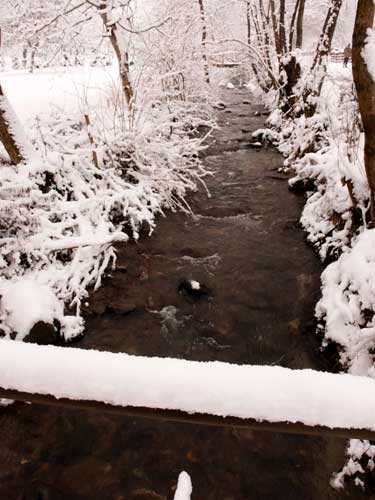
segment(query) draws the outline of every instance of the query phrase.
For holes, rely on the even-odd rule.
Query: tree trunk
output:
[[[246,8],[246,12],[247,30],[247,41],[248,45],[251,45],[251,9],[250,0],[247,0]]]
[[[280,46],[279,36],[276,17],[275,1],[274,0],[270,0],[269,4],[271,17],[272,27],[274,38],[275,46],[277,54],[280,54],[281,51]]]
[[[125,99],[129,112],[131,112],[134,98],[134,93],[130,78],[129,57],[127,51],[121,46],[121,42],[118,33],[118,28],[117,23],[111,23],[108,17],[108,13],[105,11],[100,14],[105,28],[109,35],[112,46],[119,64],[119,70],[122,88]],[[103,0],[98,10],[105,10],[107,6],[107,0]]]
[[[367,34],[368,30],[373,28],[375,13],[375,5],[373,0],[358,0],[357,12],[353,37],[353,50],[352,54],[353,66],[353,75],[358,97],[359,107],[362,119],[365,137],[365,148],[364,159],[366,172],[370,189],[371,205],[371,220],[375,227],[375,79],[375,75],[370,74],[369,69],[363,56],[363,51],[366,44]]]
[[[280,93],[280,105],[283,112],[288,113],[292,111],[297,98],[295,94],[295,88],[301,76],[301,67],[297,59],[296,55],[292,52],[294,48],[294,37],[296,30],[298,39],[298,24],[300,21],[301,3],[304,3],[304,0],[295,0],[295,3],[289,29],[289,49],[290,53],[288,59],[285,61],[282,57],[279,62],[280,68],[280,72],[284,71],[287,79],[286,82],[281,82],[282,86],[282,89]]]
[[[301,0],[296,0],[291,20],[290,24],[289,33],[289,51],[293,51],[293,46],[294,36],[296,29],[296,24]]]
[[[281,100],[281,108],[284,113],[289,113],[293,108],[298,98],[295,94],[295,88],[301,76],[301,67],[295,55],[290,55],[286,64],[281,64],[281,69],[283,69],[287,76],[287,81],[284,85],[280,96]]]
[[[8,154],[12,164],[16,165],[24,161],[25,161],[25,153],[23,150],[22,146],[17,139],[16,133],[19,131],[20,125],[10,106],[10,104],[5,95],[0,84],[0,140],[4,146],[6,151]]]
[[[305,0],[300,0],[299,5],[299,7],[297,19],[297,27],[296,44],[296,48],[302,48],[303,42],[303,24],[304,20],[305,4]]]
[[[286,43],[286,38],[285,19],[285,15],[286,7],[285,0],[280,0],[280,4],[279,23],[279,33],[280,49],[280,53],[284,54],[285,53],[287,48]]]
[[[315,114],[317,106],[317,102],[322,89],[326,74],[326,70],[325,66],[322,71],[315,72],[322,64],[326,65],[325,59],[326,60],[330,52],[335,31],[343,0],[331,0],[331,4],[327,13],[316,51],[313,63],[310,70],[311,75],[317,75],[312,77],[313,86],[307,87],[303,95],[304,109],[304,113],[307,118],[311,118]]]
[[[208,66],[207,51],[206,45],[207,35],[207,29],[205,17],[205,12],[203,0],[198,0],[200,11],[202,27],[202,34],[201,38],[202,50],[202,54],[203,64],[206,81],[209,85],[210,79]]]
[[[312,66],[311,71],[320,66],[323,58],[328,56],[331,50],[332,42],[336,27],[343,0],[331,0],[331,4],[328,11],[323,27],[318,44],[315,55],[314,61]]]

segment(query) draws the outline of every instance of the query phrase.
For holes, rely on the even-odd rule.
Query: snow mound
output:
[[[63,301],[58,299],[51,287],[45,284],[41,284],[29,278],[25,277],[14,281],[8,281],[0,283],[0,293],[1,297],[0,308],[0,312],[2,320],[2,329],[7,336],[12,333],[17,335],[17,340],[23,340],[29,333],[33,326],[40,322],[53,325],[57,320],[62,327],[61,330],[62,335],[68,340],[82,333],[83,326],[83,322],[74,316],[64,316],[64,305]]]
[[[343,253],[337,261],[328,266],[322,275],[322,297],[317,306],[316,310],[317,318],[325,323],[325,341],[332,341],[340,345],[342,349],[341,358],[342,363],[348,366],[350,373],[375,377],[373,349],[375,345],[375,229],[363,232],[354,243],[352,248]]]

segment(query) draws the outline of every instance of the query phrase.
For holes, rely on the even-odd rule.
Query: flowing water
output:
[[[314,334],[313,309],[319,295],[320,264],[312,250],[305,245],[303,233],[297,226],[304,200],[290,193],[284,176],[277,171],[283,160],[273,149],[254,150],[248,147],[251,132],[263,125],[264,117],[253,115],[260,107],[249,103],[246,90],[238,89],[223,92],[227,108],[219,113],[220,129],[213,134],[215,141],[205,153],[204,163],[215,175],[207,179],[211,197],[202,189],[188,197],[195,217],[176,212],[160,218],[153,237],[119,247],[118,269],[93,297],[87,313],[87,334],[76,347],[151,356],[174,357],[205,361],[218,360],[236,363],[279,365],[294,368],[324,369]],[[193,481],[193,500],[244,500],[365,498],[358,488],[336,492],[329,487],[330,475],[343,464],[345,440],[298,436],[160,422],[32,405],[17,404],[0,410],[0,500],[172,500],[179,472],[186,469]],[[191,279],[203,284],[207,294],[199,298],[190,296],[180,284]]]

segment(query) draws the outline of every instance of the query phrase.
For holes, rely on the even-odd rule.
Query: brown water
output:
[[[87,336],[76,346],[151,356],[171,356],[196,360],[211,360],[255,364],[276,364],[293,368],[324,368],[313,332],[313,309],[319,295],[320,266],[315,254],[304,244],[302,232],[296,226],[304,200],[288,192],[286,179],[276,171],[283,159],[271,149],[256,151],[246,147],[250,132],[263,125],[263,118],[253,116],[257,106],[244,103],[248,96],[243,89],[224,92],[228,108],[220,113],[221,129],[215,133],[215,142],[206,153],[205,166],[217,173],[207,181],[212,197],[207,199],[204,189],[190,196],[189,202],[197,216],[193,218],[179,213],[160,218],[154,236],[119,248],[119,268],[94,296],[87,317]],[[341,440],[194,426],[112,416],[105,414],[17,404],[0,411],[0,500],[155,500],[172,499],[179,471],[188,470],[193,480],[193,500],[245,500],[366,498],[358,488],[336,493],[329,485],[330,475],[342,465],[345,442]],[[197,300],[177,290],[183,279],[194,279],[205,285],[209,291],[208,295]]]

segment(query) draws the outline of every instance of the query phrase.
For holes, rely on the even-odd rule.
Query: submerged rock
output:
[[[251,148],[259,150],[263,147],[262,143],[258,142],[251,142],[246,145],[250,148]]]
[[[224,102],[220,101],[213,105],[214,109],[222,110],[226,108],[226,104]]]

